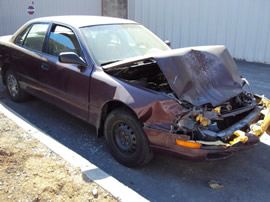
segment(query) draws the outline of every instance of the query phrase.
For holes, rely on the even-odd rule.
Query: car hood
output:
[[[199,106],[210,102],[214,106],[219,105],[242,92],[242,81],[236,65],[233,59],[227,50],[225,46],[205,46],[203,47],[194,47],[178,49],[167,51],[161,55],[154,57],[157,63],[167,79],[171,87],[180,100],[184,100],[189,102],[194,105]]]
[[[234,97],[242,92],[242,81],[236,65],[234,61],[225,46],[202,46],[200,47],[193,47],[177,49],[162,52],[153,56],[133,58],[126,60],[103,66],[104,69],[108,69],[126,65],[145,60],[152,59],[156,61],[169,83],[172,89],[180,100],[186,101],[196,106],[199,106],[205,104],[210,103],[214,106],[220,105],[231,98]]]

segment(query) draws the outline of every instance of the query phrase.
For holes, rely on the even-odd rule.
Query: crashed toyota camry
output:
[[[18,102],[27,100],[30,94],[43,99],[88,122],[96,127],[98,135],[105,135],[106,142],[109,150],[117,161],[129,167],[141,166],[151,160],[154,152],[160,151],[195,160],[210,160],[226,158],[235,152],[253,147],[259,141],[259,137],[268,129],[270,122],[270,103],[268,99],[262,96],[253,94],[248,81],[240,76],[235,63],[225,46],[209,46],[184,48],[172,50],[169,46],[144,27],[133,21],[114,18],[89,16],[62,16],[35,19],[25,24],[12,36],[0,37],[0,64],[3,82],[7,87],[11,99]]]

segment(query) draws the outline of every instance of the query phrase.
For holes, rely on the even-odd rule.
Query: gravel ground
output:
[[[0,201],[84,201],[116,201],[109,192],[103,189],[93,182],[88,182],[83,179],[80,169],[73,167],[37,140],[27,133],[4,115],[0,112],[0,196]]]

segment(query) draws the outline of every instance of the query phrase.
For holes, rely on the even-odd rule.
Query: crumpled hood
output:
[[[193,47],[177,49],[170,51],[166,51],[159,55],[154,57],[157,63],[167,79],[171,87],[180,100],[185,100],[196,106],[199,106],[210,102],[214,106],[219,105],[242,92],[241,78],[236,65],[233,59],[227,50],[225,46],[204,46],[202,47]]]

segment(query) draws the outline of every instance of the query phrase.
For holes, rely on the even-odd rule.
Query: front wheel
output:
[[[141,166],[145,164],[151,160],[153,156],[153,154],[149,146],[148,140],[143,130],[141,125],[138,120],[130,111],[122,109],[116,109],[109,114],[106,119],[105,124],[105,136],[107,145],[114,158],[119,162],[124,165],[130,167],[134,167]]]
[[[27,93],[22,89],[21,88],[16,75],[14,71],[10,69],[8,69],[5,75],[5,77],[7,88],[8,93],[11,99],[12,100],[16,102],[21,102],[25,101],[30,97],[28,93]]]

